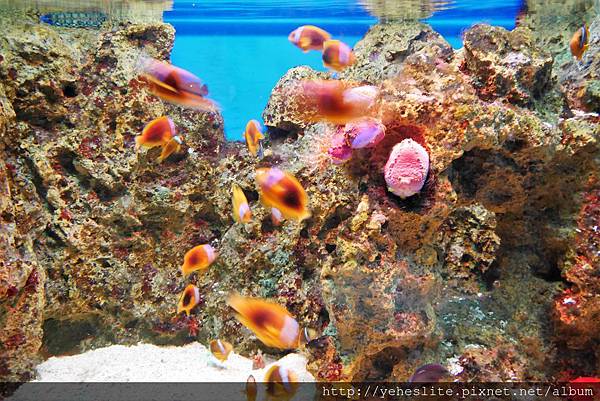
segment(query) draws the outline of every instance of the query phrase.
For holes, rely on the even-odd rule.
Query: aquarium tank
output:
[[[0,400],[370,400],[375,399],[598,400],[600,396],[600,0],[35,0],[0,0],[0,351]]]

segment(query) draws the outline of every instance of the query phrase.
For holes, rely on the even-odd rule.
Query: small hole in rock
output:
[[[64,96],[70,98],[75,97],[78,95],[78,91],[76,86],[75,83],[67,83],[62,88]]]

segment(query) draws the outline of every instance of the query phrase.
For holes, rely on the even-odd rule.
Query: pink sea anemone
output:
[[[348,144],[346,140],[346,135],[344,129],[340,128],[332,135],[330,145],[328,149],[328,153],[331,159],[333,164],[341,164],[349,160],[352,156],[352,148]]]
[[[421,191],[425,183],[429,168],[429,156],[425,148],[415,141],[411,139],[404,139],[393,147],[387,162],[384,168],[384,176],[389,191],[402,198],[407,198]]]
[[[385,137],[385,127],[380,120],[373,118],[368,117],[349,122],[345,125],[344,130],[347,144],[351,146],[353,149],[368,148],[376,146]]]

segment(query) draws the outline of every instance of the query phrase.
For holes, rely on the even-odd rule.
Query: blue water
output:
[[[210,97],[220,104],[225,121],[225,136],[231,140],[241,140],[244,127],[249,119],[261,119],[261,115],[272,89],[282,75],[290,68],[300,65],[308,65],[317,70],[324,70],[319,52],[304,53],[288,42],[287,35],[296,27],[307,24],[318,25],[331,33],[335,37],[353,46],[377,20],[356,0],[251,0],[233,1],[217,0],[207,1],[175,0],[172,11],[165,12],[165,21],[170,23],[176,28],[176,38],[172,56],[173,63],[196,74],[208,85]],[[439,11],[424,21],[430,24],[447,39],[454,48],[462,47],[462,32],[477,22],[485,22],[510,29],[514,28],[516,16],[522,8],[522,0],[457,0],[449,8]]]

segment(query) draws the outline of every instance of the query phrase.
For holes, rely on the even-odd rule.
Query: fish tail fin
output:
[[[142,138],[141,136],[137,136],[135,139],[135,151],[138,151],[142,145]]]
[[[173,153],[175,152],[179,152],[181,148],[181,146],[175,139],[171,139],[167,144],[163,146],[161,154],[158,159],[159,163],[161,163]]]

